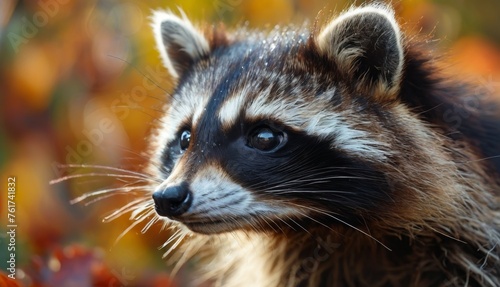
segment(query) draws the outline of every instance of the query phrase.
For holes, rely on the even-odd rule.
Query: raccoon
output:
[[[217,286],[500,286],[500,109],[485,100],[480,91],[444,77],[424,43],[403,35],[391,7],[380,3],[350,8],[322,27],[276,27],[267,31],[255,31],[245,27],[229,32],[219,26],[197,29],[186,16],[166,11],[154,12],[153,26],[158,49],[164,64],[177,85],[151,138],[149,173],[159,181],[151,189],[156,214],[178,231],[167,243],[177,240],[179,265],[195,254],[205,259],[203,274]],[[466,105],[470,98],[481,103],[476,106]]]

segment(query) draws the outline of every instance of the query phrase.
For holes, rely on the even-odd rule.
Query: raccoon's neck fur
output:
[[[498,228],[492,230],[492,226],[500,226],[500,217],[490,218],[480,210],[480,206],[468,206],[464,204],[461,208],[470,209],[473,213],[466,214],[459,212],[449,215],[449,222],[427,222],[428,226],[412,226],[407,230],[380,230],[372,229],[369,236],[352,229],[336,227],[335,231],[324,227],[305,231],[291,231],[265,234],[239,231],[231,234],[214,237],[208,245],[214,255],[214,261],[206,267],[210,272],[205,274],[217,282],[216,286],[258,286],[287,286],[498,286],[500,266],[498,260],[500,234]],[[478,187],[466,186],[465,190]],[[282,226],[281,231],[287,228]]]
[[[206,268],[210,268],[208,275],[216,279],[216,286],[258,286],[282,286],[440,286],[446,282],[451,286],[498,286],[498,264],[495,265],[495,250],[498,246],[491,247],[494,240],[498,240],[498,232],[490,230],[475,231],[478,236],[482,237],[483,246],[473,246],[466,242],[462,242],[445,235],[438,235],[428,230],[413,230],[411,235],[389,235],[392,231],[372,231],[371,235],[381,240],[390,250],[370,238],[351,229],[331,231],[323,229],[319,229],[306,232],[291,232],[287,234],[258,234],[250,232],[237,232],[230,235],[219,236],[210,243],[211,248],[215,248],[215,260]],[[464,226],[470,223],[477,228],[482,229],[476,218],[469,221],[460,220]],[[452,227],[457,232],[470,233],[469,228],[461,229],[457,226]],[[473,238],[476,243],[479,238]],[[467,282],[460,279],[467,278]]]

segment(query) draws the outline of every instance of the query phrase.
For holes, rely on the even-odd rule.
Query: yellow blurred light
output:
[[[55,257],[51,257],[48,262],[48,266],[51,271],[54,272],[58,272],[61,268],[61,262],[56,258]]]
[[[18,96],[24,98],[26,104],[33,110],[42,110],[46,108],[50,101],[51,95],[58,77],[58,61],[52,56],[47,47],[28,44],[21,49],[15,59],[11,73],[14,88]]]
[[[281,0],[273,0],[269,1],[263,0],[256,0],[254,1],[245,1],[242,3],[244,12],[245,14],[244,18],[249,20],[252,26],[262,26],[268,24],[286,23],[290,21],[294,13],[291,1]]]

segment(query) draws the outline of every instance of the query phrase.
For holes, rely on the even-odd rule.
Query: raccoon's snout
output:
[[[191,193],[187,184],[183,183],[183,184],[172,186],[165,188],[162,187],[154,192],[152,196],[155,203],[155,209],[157,213],[161,216],[165,216],[169,217],[178,216],[182,214],[188,210],[191,205],[192,201]]]

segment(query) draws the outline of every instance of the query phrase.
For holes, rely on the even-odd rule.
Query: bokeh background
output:
[[[320,11],[320,18],[325,19],[360,1],[310,0],[217,0],[213,1],[175,0],[164,1],[114,0],[50,0],[30,1],[0,0],[0,11],[0,268],[4,273],[0,285],[25,286],[186,286],[193,278],[188,266],[174,278],[169,275],[171,268],[161,256],[167,250],[158,248],[168,239],[169,231],[156,224],[143,233],[144,224],[140,224],[123,233],[133,223],[127,214],[111,222],[102,221],[115,210],[134,200],[134,193],[117,194],[94,203],[70,204],[71,200],[91,191],[133,184],[133,180],[112,176],[86,176],[51,185],[49,181],[68,175],[104,172],[96,168],[76,168],[72,165],[91,164],[140,170],[147,160],[141,153],[147,146],[147,135],[166,99],[165,94],[173,88],[171,79],[160,63],[150,28],[151,9],[182,9],[197,23],[225,23],[229,30],[247,22],[250,27],[267,28],[288,23],[300,24],[307,20],[312,24]],[[431,47],[444,54],[443,58],[450,73],[500,94],[500,0],[409,0],[393,2],[404,31],[425,35]],[[17,180],[16,207],[16,251],[17,283],[5,281],[8,255],[7,248],[7,176],[15,176]]]

